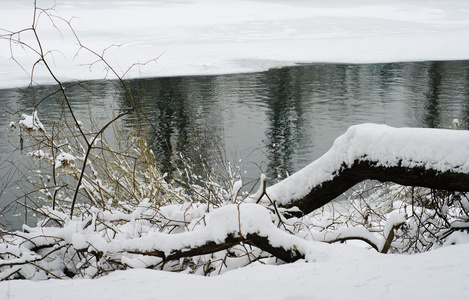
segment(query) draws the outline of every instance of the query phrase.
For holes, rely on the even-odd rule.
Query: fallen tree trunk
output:
[[[267,189],[267,194],[281,206],[286,207],[297,206],[305,215],[333,200],[359,182],[370,179],[385,182],[392,182],[403,185],[415,186],[454,191],[469,192],[469,131],[414,128],[393,128],[385,125],[363,124],[350,127],[347,132],[336,140],[332,148],[323,156],[295,174],[281,182]]]
[[[172,260],[177,260],[181,258],[190,257],[209,254],[228,249],[234,246],[242,243],[257,247],[263,251],[267,252],[277,258],[289,263],[305,258],[305,254],[300,252],[292,245],[291,247],[273,246],[270,242],[268,236],[262,236],[261,233],[248,233],[245,237],[235,233],[229,233],[224,240],[218,241],[210,240],[206,240],[204,244],[199,246],[194,246],[193,248],[173,249],[168,253],[157,249],[142,250],[134,249],[124,249],[127,253],[154,256],[162,258],[165,263]]]
[[[292,262],[304,258],[311,246],[306,240],[290,234],[278,228],[273,224],[268,210],[260,205],[250,204],[224,206],[213,211],[209,214],[206,226],[198,230],[174,234],[153,233],[141,238],[130,239],[123,242],[112,242],[98,250],[104,253],[113,251],[122,252],[160,257],[165,262],[182,258],[203,255],[225,250],[242,243],[254,246],[286,262]]]
[[[308,194],[301,198],[292,200],[286,207],[296,206],[305,214],[309,213],[333,200],[345,192],[356,184],[366,180],[377,180],[381,182],[392,182],[403,185],[410,186],[417,186],[444,190],[469,192],[469,174],[452,172],[453,171],[441,172],[431,169],[430,170],[420,167],[415,167],[411,168],[398,166],[394,167],[386,167],[378,166],[378,162],[362,160],[356,160],[352,166],[345,167],[338,171],[332,180],[325,181],[319,185],[312,188]]]

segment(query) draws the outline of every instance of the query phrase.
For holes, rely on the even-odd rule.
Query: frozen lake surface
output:
[[[136,68],[126,77],[142,77],[236,73],[260,71],[270,68],[298,63],[327,62],[372,63],[380,62],[469,59],[469,2],[461,0],[443,1],[373,1],[369,0],[351,1],[215,1],[196,0],[192,1],[137,1],[103,0],[88,2],[59,0],[55,8],[57,13],[66,20],[72,20],[71,24],[83,44],[100,54],[105,48],[116,45],[106,50],[104,56],[121,75],[134,63],[143,63],[158,57],[157,62]],[[88,68],[96,59],[84,51],[78,51],[77,43],[64,23],[56,19],[56,25],[60,31],[51,27],[49,20],[42,15],[38,29],[45,51],[57,51],[49,54],[55,72],[63,80],[88,79],[100,79],[107,74],[100,63]],[[10,57],[10,44],[0,40],[0,87],[24,86],[28,84],[31,65],[38,59],[29,51],[13,46],[15,59],[25,68],[25,72]],[[14,31],[30,27],[33,13],[32,0],[8,1],[0,2],[0,28]],[[51,81],[42,68],[37,68],[35,80],[42,83]],[[52,6],[56,1],[38,0],[38,6],[45,8]],[[24,33],[21,38],[25,42],[32,42],[30,34]]]

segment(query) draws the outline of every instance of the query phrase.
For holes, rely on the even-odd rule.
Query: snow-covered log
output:
[[[359,182],[370,179],[386,182],[392,182],[409,186],[417,186],[454,191],[469,191],[469,131],[419,128],[394,128],[386,125],[368,124],[351,126],[346,133],[336,139],[331,149],[321,157],[290,177],[267,189],[267,193],[271,199],[276,200],[282,207],[291,207],[296,206],[305,214],[309,213],[334,199]]]
[[[113,242],[104,250],[156,256],[168,261],[182,258],[208,254],[227,249],[241,243],[248,244],[259,248],[286,262],[292,262],[305,257],[306,249],[310,246],[304,246],[308,243],[302,239],[279,229],[273,224],[268,210],[259,205],[251,204],[241,204],[239,205],[228,205],[215,210],[208,214],[206,226],[198,230],[170,235],[162,233],[153,233],[141,238],[131,239],[121,242]]]
[[[185,264],[183,258],[200,257],[209,254],[212,258],[217,252],[222,256],[229,255],[220,251],[228,250],[235,255],[242,255],[239,248],[244,248],[250,256],[246,262],[242,259],[238,262],[240,266],[248,264],[250,259],[256,260],[261,253],[268,254],[285,262],[293,262],[301,259],[312,260],[316,259],[314,249],[321,248],[320,244],[286,232],[276,227],[272,221],[276,217],[261,205],[246,203],[227,205],[213,210],[191,223],[192,230],[177,232],[172,230],[161,232],[168,224],[161,227],[153,225],[143,218],[148,213],[143,205],[130,215],[130,221],[117,225],[129,217],[122,213],[113,214],[109,212],[104,214],[96,210],[85,221],[78,218],[70,219],[64,214],[63,227],[31,227],[24,225],[24,232],[8,232],[0,231],[0,281],[10,278],[39,279],[75,277],[95,277],[120,269],[140,267],[164,269],[168,263],[167,270],[180,270],[177,266]],[[176,206],[172,206],[165,213],[176,210]],[[250,245],[254,248],[240,246],[236,249],[236,245]],[[200,208],[196,207],[194,213],[198,214]]]

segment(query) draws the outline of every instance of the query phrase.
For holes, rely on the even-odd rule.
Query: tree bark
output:
[[[166,255],[165,252],[157,249],[153,249],[149,251],[141,250],[125,250],[127,253],[140,254],[161,257],[165,262],[182,258],[209,254],[228,249],[241,243],[249,244],[269,253],[278,258],[288,263],[294,262],[305,257],[303,253],[301,253],[294,247],[288,249],[272,246],[268,237],[255,233],[248,233],[245,238],[236,233],[232,233],[227,235],[226,239],[223,241],[206,241],[206,243],[198,247],[187,249],[175,249]]]
[[[429,169],[422,167],[404,167],[400,165],[389,167],[380,166],[374,161],[367,160],[364,158],[354,162],[351,166],[342,165],[340,169],[336,171],[332,180],[325,181],[320,184],[313,187],[308,194],[303,197],[296,199],[291,199],[288,204],[282,206],[289,207],[297,206],[303,214],[307,214],[319,208],[333,200],[355,185],[365,180],[376,180],[382,182],[392,182],[407,186],[417,186],[443,190],[469,192],[469,174],[452,171],[441,172],[434,169]]]

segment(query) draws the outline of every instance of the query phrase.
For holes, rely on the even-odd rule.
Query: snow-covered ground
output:
[[[123,72],[134,63],[147,61],[158,56],[158,62],[139,67],[130,76],[157,76],[249,72],[302,62],[347,62],[360,63],[425,60],[469,59],[469,1],[452,1],[388,1],[355,0],[327,1],[286,0],[282,1],[118,1],[99,0],[90,2],[64,1],[56,6],[58,14],[67,19],[76,17],[71,24],[83,43],[99,53],[111,44],[123,44],[106,50],[105,56],[116,69]],[[469,248],[468,244],[444,247],[427,253],[415,255],[385,255],[349,245],[323,245],[323,259],[311,263],[301,262],[280,266],[254,265],[225,273],[214,278],[149,270],[120,271],[96,280],[5,281],[0,283],[0,299],[228,299],[442,299],[468,299],[469,262],[467,255]],[[50,58],[56,74],[63,80],[103,78],[102,66],[82,66],[95,60],[84,51],[75,56],[77,48],[65,26],[60,25],[63,37],[48,25],[48,19],[41,17],[38,31],[46,51],[57,50]],[[14,31],[30,26],[32,15],[32,0],[5,0],[0,2],[0,28]],[[10,45],[4,40],[0,40],[0,88],[27,85],[29,76],[10,57]],[[13,46],[14,56],[28,71],[36,59],[30,52]],[[39,82],[51,82],[39,67],[35,79]],[[48,7],[52,1],[38,1],[39,6]],[[22,38],[29,39],[26,33]]]
[[[213,74],[257,71],[302,62],[347,62],[360,63],[406,61],[469,59],[469,2],[463,0],[439,1],[417,0],[413,1],[363,0],[310,1],[306,0],[278,1],[229,1],[201,0],[187,1],[155,0],[139,1],[103,0],[93,1],[57,0],[56,11],[61,17],[70,20],[82,43],[99,53],[111,45],[121,45],[106,50],[105,57],[121,74],[134,63],[143,63],[158,57],[158,62],[137,68],[128,75],[133,77]],[[56,19],[56,25],[60,28],[61,33],[51,27],[46,17],[41,16],[38,31],[45,51],[57,50],[49,55],[56,72],[62,80],[100,78],[104,77],[103,66],[97,65],[90,69],[87,65],[96,60],[82,50],[75,56],[78,49],[67,27]],[[14,31],[31,26],[33,0],[5,0],[0,2],[0,28]],[[0,40],[0,88],[28,84],[28,75],[10,57],[9,42]],[[29,71],[36,58],[28,51],[14,46],[14,57]],[[37,82],[49,82],[42,69],[38,67],[36,77]],[[38,0],[38,7],[49,7],[56,1],[48,0]],[[20,37],[27,42],[29,34],[24,34]]]
[[[230,300],[249,299],[267,299],[271,300],[284,299],[336,299],[340,300],[367,299],[467,299],[469,295],[469,261],[467,257],[469,245],[457,245],[418,255],[387,255],[344,245],[331,245],[329,250],[336,255],[328,255],[328,260],[314,263],[297,262],[293,264],[277,266],[261,265],[253,265],[232,271],[216,277],[208,277],[151,270],[137,269],[126,271],[118,271],[97,280],[88,279],[72,280],[53,280],[37,282],[29,281],[9,281],[0,283],[0,299],[41,299],[56,300],[67,299],[71,300],[94,299],[218,299]]]

